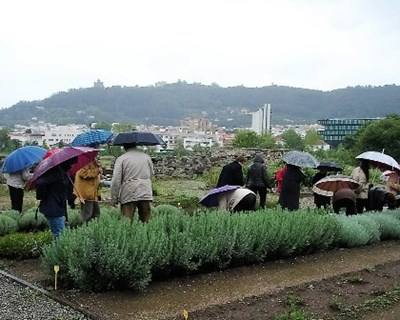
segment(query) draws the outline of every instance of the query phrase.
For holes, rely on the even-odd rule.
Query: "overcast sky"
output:
[[[215,82],[223,86],[243,85],[248,86],[261,86],[275,84],[327,90],[354,85],[400,84],[400,1],[379,0],[276,0],[127,0],[97,1],[81,0],[8,0],[1,3],[0,10],[0,107],[7,107],[21,100],[43,99],[53,93],[71,88],[88,87],[99,77],[106,85],[149,85],[159,81],[174,82],[178,79],[208,84]]]

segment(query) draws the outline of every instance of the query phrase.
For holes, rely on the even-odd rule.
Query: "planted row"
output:
[[[276,210],[259,211],[254,213],[229,215],[225,212],[199,212],[191,216],[182,214],[177,209],[159,208],[148,224],[143,224],[136,220],[132,222],[116,215],[109,209],[103,210],[100,218],[82,227],[67,231],[55,242],[46,247],[43,252],[43,262],[50,274],[55,264],[60,265],[61,269],[60,277],[64,284],[83,289],[104,290],[120,287],[126,287],[134,289],[142,289],[148,285],[153,275],[164,276],[172,273],[195,272],[207,268],[219,269],[232,265],[251,263],[324,249],[333,246],[340,231],[340,223],[334,216],[317,214],[307,211],[301,211],[291,214],[280,212]]]

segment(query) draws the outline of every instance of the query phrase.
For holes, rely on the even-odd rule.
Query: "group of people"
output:
[[[384,185],[378,186],[373,186],[370,182],[370,162],[367,160],[361,160],[358,167],[354,168],[351,174],[351,178],[358,182],[359,187],[355,189],[346,188],[342,188],[336,191],[332,197],[332,205],[334,212],[339,213],[343,208],[347,215],[352,215],[357,213],[361,213],[365,211],[382,211],[385,205],[390,209],[394,209],[398,207],[400,203],[400,177],[398,172],[394,170],[387,170],[381,175]],[[314,193],[314,202],[317,208],[327,208],[331,203],[331,197],[321,195]],[[328,175],[328,170],[324,167],[315,175],[313,181],[313,185]]]
[[[386,186],[372,186],[369,175],[370,165],[369,160],[361,160],[359,165],[352,171],[351,178],[357,182],[359,186],[355,189],[347,188],[339,189],[330,196],[314,193],[314,202],[317,208],[327,208],[332,204],[333,211],[337,213],[343,210],[349,215],[370,211],[381,211],[385,205],[390,209],[394,209],[400,205],[400,176],[396,171],[387,171],[382,175]],[[243,167],[245,160],[244,156],[239,156],[232,162],[224,166],[218,179],[217,188],[227,185],[233,185],[240,186],[240,188],[221,193],[218,199],[220,208],[232,211],[255,210],[257,195],[259,195],[260,207],[265,208],[267,191],[272,188],[272,183],[267,174],[266,167],[262,155],[256,154],[252,163],[248,168],[246,178],[243,173]],[[276,191],[279,195],[279,204],[282,209],[290,211],[298,210],[300,206],[300,195],[301,185],[305,177],[300,167],[290,164],[286,164],[275,172]],[[329,168],[321,167],[312,180],[313,185],[330,174]]]
[[[99,203],[101,199],[100,188],[102,177],[102,168],[97,158],[88,163],[74,173],[70,171],[72,167],[79,160],[75,157],[63,162],[47,171],[33,183],[36,190],[36,198],[40,202],[37,210],[46,217],[53,236],[57,238],[65,227],[65,222],[67,218],[67,204],[73,207],[76,199],[80,205],[80,214],[83,222],[87,222],[100,215]],[[120,203],[122,215],[132,218],[137,207],[139,218],[142,222],[147,222],[150,217],[150,204],[153,199],[151,179],[154,173],[153,166],[151,159],[147,154],[137,149],[135,144],[124,144],[125,153],[116,159],[111,186],[111,201],[114,206]],[[21,212],[23,207],[24,190],[32,177],[34,168],[33,167],[11,174],[7,174],[6,178],[10,196],[12,209]]]
[[[102,171],[101,164],[95,159],[75,172],[71,173],[71,167],[78,161],[76,157],[63,162],[44,173],[35,181],[36,197],[40,202],[38,210],[46,216],[54,237],[58,237],[64,228],[67,215],[67,203],[73,206],[76,198],[80,204],[82,221],[86,222],[100,215],[99,203],[101,199],[100,190]],[[121,212],[124,216],[132,218],[137,208],[139,219],[145,223],[149,221],[151,213],[152,189],[152,179],[154,172],[152,161],[150,157],[132,143],[123,145],[125,153],[116,159],[114,166],[111,187],[111,201],[114,206],[120,204]],[[267,192],[272,189],[271,180],[268,176],[264,159],[261,154],[256,154],[245,176],[243,172],[243,166],[246,160],[244,156],[239,156],[232,162],[224,166],[218,179],[217,188],[227,186],[238,186],[228,192],[224,192],[219,195],[218,202],[220,208],[235,211],[255,210],[257,194],[261,208],[266,207]],[[396,171],[387,171],[383,174],[386,185],[385,189],[372,187],[369,182],[369,161],[361,160],[360,165],[353,170],[352,177],[360,186],[356,189],[344,188],[335,192],[332,198],[332,206],[335,212],[345,209],[347,214],[361,213],[365,210],[382,210],[383,205],[388,205],[390,209],[399,205],[400,177]],[[290,211],[299,209],[300,189],[304,176],[300,167],[288,163],[275,173],[276,186],[279,197],[279,203],[282,208]],[[32,178],[32,168],[28,168],[6,176],[11,202],[12,209],[22,212],[25,183]],[[331,197],[315,194],[314,198],[315,206],[327,208],[331,202]],[[313,185],[328,175],[328,170],[322,168],[313,178]]]

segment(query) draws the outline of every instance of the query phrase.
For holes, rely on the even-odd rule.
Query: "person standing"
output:
[[[25,169],[14,173],[5,174],[7,184],[9,189],[9,193],[11,202],[11,206],[12,210],[15,210],[21,213],[23,208],[24,189],[27,181],[32,177],[32,173],[30,171],[30,167]]]
[[[318,209],[325,208],[326,210],[328,206],[329,206],[331,201],[330,197],[320,195],[314,192],[314,203]],[[312,184],[314,185],[320,180],[326,177],[328,172],[326,168],[322,167],[321,167],[317,173],[313,176],[312,180]]]
[[[369,177],[369,160],[360,160],[360,165],[353,170],[351,176],[355,180],[360,184],[359,188],[355,190],[356,196],[356,205],[357,213],[361,213],[367,208],[368,204],[368,199],[369,183],[368,185]]]
[[[246,181],[246,187],[255,193],[256,195],[259,194],[260,198],[260,207],[265,208],[267,192],[268,184],[268,179],[264,163],[264,160],[261,154],[257,154],[254,159],[253,164],[249,167],[247,176]]]
[[[37,179],[35,184],[36,186],[36,197],[40,202],[38,210],[46,217],[54,238],[58,238],[65,227],[65,220],[67,216],[68,183],[69,185],[71,183],[68,176],[68,171],[76,161],[76,157],[64,162],[48,171]]]
[[[100,210],[98,202],[99,198],[99,193],[100,177],[102,173],[102,170],[96,159],[76,172],[75,176],[74,189],[74,193],[78,199],[81,203],[81,216],[83,221],[88,221],[100,215]]]
[[[284,175],[282,183],[282,188],[279,199],[279,204],[281,205],[282,209],[286,209],[290,211],[297,210],[299,209],[300,189],[300,185],[303,179],[303,174],[299,167],[293,165],[287,164],[287,169]]]
[[[356,195],[354,191],[348,188],[342,188],[335,192],[332,198],[333,209],[336,214],[339,214],[341,209],[345,207],[346,213],[346,215],[352,215],[356,214]]]
[[[232,162],[224,166],[220,174],[216,187],[221,187],[225,185],[236,185],[243,186],[244,182],[243,172],[242,167],[246,159],[242,156],[237,156],[235,160]]]
[[[136,144],[124,144],[125,153],[116,159],[114,166],[113,175],[111,186],[111,191],[112,203],[115,205],[120,203],[121,207],[121,211],[123,215],[132,219],[137,207],[139,218],[145,224],[150,218],[151,211],[150,204],[153,199],[151,178],[154,174],[153,164],[151,158],[146,154],[136,148]]]

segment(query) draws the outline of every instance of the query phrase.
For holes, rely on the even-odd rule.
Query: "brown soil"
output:
[[[397,286],[400,273],[400,242],[386,242],[376,245],[362,248],[324,252],[294,259],[270,262],[260,265],[241,267],[219,272],[184,277],[154,282],[143,292],[132,292],[128,291],[101,293],[84,293],[76,291],[58,291],[57,294],[98,315],[103,319],[155,319],[159,318],[184,319],[180,314],[184,308],[189,311],[189,319],[272,319],[276,315],[289,311],[288,299],[297,302],[298,307],[316,315],[313,319],[333,319],[344,306],[359,304],[363,301]],[[49,283],[41,272],[38,260],[16,261],[2,260],[0,264],[3,268],[28,281],[48,287]],[[391,320],[389,317],[380,319]]]

